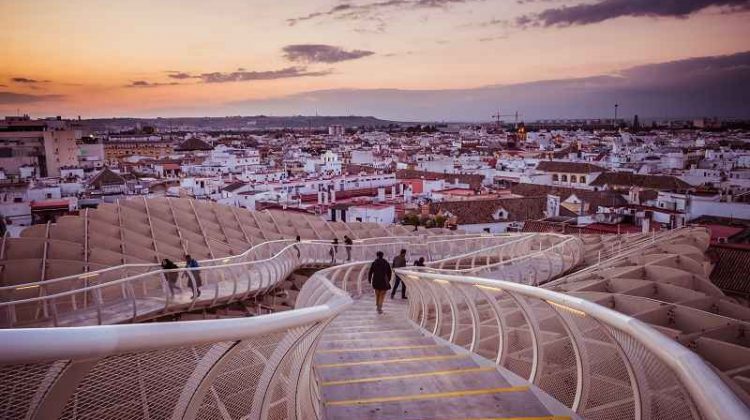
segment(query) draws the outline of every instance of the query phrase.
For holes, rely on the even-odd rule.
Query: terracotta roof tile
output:
[[[693,186],[675,177],[666,175],[644,175],[627,172],[605,172],[600,175],[589,184],[592,186],[603,186],[607,185],[611,187],[628,187],[635,186],[658,190],[666,190],[687,189]]]
[[[540,219],[545,217],[546,203],[546,197],[525,197],[521,198],[511,198],[484,200],[472,200],[452,201],[433,203],[429,206],[432,214],[444,213],[448,212],[452,215],[457,217],[458,224],[479,224],[488,223],[522,221]],[[499,209],[504,209],[508,214],[507,219],[495,219],[494,216]]]
[[[126,183],[126,181],[124,177],[116,173],[105,167],[95,177],[90,180],[88,184],[93,187],[100,188],[107,185],[122,185]]]
[[[559,196],[561,201],[564,201],[572,195],[574,195],[588,204],[589,212],[596,212],[599,206],[608,207],[617,207],[627,205],[627,200],[619,193],[612,191],[596,191],[563,187],[558,187],[543,185],[521,183],[512,186],[510,191],[514,194],[528,197],[545,195],[549,194]]]
[[[179,145],[174,149],[177,151],[196,151],[194,150],[205,151],[211,150],[214,148],[207,143],[197,138],[190,138]]]

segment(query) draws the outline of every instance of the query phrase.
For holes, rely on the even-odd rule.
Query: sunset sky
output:
[[[638,78],[649,77],[663,67],[646,65],[687,60],[707,72],[730,72],[739,79],[741,94],[749,91],[750,57],[736,54],[750,51],[750,0],[741,0],[331,0],[167,0],[89,1],[0,0],[0,113],[94,117],[127,116],[185,116],[241,114],[366,114],[389,118],[482,119],[499,107],[537,117],[574,117],[597,112],[600,104],[566,110],[562,105],[546,110],[543,95],[525,98],[521,87],[530,82]],[[448,103],[439,108],[420,108],[414,96],[434,92],[449,103],[452,93],[465,97],[499,87],[520,89],[511,96],[489,97],[454,112]],[[715,97],[715,107],[740,116],[750,113],[747,102],[737,110],[736,98]],[[649,113],[669,114],[711,111],[700,108],[671,109],[667,101]],[[636,88],[628,87],[628,93],[610,95],[603,101],[627,101]],[[689,61],[696,58],[734,55],[729,64],[723,61]],[[633,98],[631,108],[642,107],[654,101]],[[565,94],[555,90],[556,100],[563,104]],[[388,101],[380,100],[384,92],[391,92]]]

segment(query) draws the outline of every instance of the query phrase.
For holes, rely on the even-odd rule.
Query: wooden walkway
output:
[[[576,418],[571,412],[513,375],[498,370],[493,363],[434,338],[414,327],[407,320],[405,302],[398,295],[394,301],[387,297],[383,316],[375,312],[374,295],[361,297],[354,306],[331,323],[324,332],[318,345],[315,358],[315,368],[326,419],[511,419],[558,420]]]

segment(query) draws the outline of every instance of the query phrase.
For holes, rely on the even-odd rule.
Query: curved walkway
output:
[[[405,314],[401,302],[388,302],[388,315],[376,318],[365,283],[371,254],[384,248],[390,256],[405,245],[431,254],[456,245],[419,243],[419,237],[402,241],[361,245],[351,262],[317,271],[303,286],[293,311],[249,318],[185,322],[83,327],[0,330],[0,418],[174,418],[228,419],[253,418],[451,418],[473,416],[551,418],[552,414],[575,417],[572,410],[601,418],[748,418],[748,410],[699,357],[645,325],[598,305],[555,292],[513,282],[431,273],[430,269],[401,271],[412,296]],[[224,261],[199,269],[210,289],[221,290],[220,282],[230,281],[233,299],[267,289],[298,266],[331,263],[330,244],[312,242],[286,245],[269,259],[248,261]],[[60,309],[62,302],[75,309],[84,300],[97,307],[97,322],[104,322],[102,309],[108,301],[135,300],[140,290],[164,292],[163,272],[157,271],[129,278],[4,305],[11,322],[17,322],[21,313],[33,319],[40,312]],[[497,253],[482,255],[494,273],[526,264],[537,265],[535,257],[517,258],[538,253],[539,236],[467,238],[455,267],[462,270],[467,261],[477,261],[476,249],[494,248]],[[578,317],[619,338],[610,347],[620,359],[631,391],[623,397],[633,400],[633,411],[610,411],[600,397],[619,390],[596,370],[608,366],[609,360],[583,355],[597,354],[597,328],[584,328],[569,317]],[[549,252],[545,266],[567,270],[576,259],[558,257],[559,249]],[[367,333],[374,318],[388,329]],[[341,245],[332,262],[338,263],[345,250]],[[216,292],[209,301],[217,304],[224,296]],[[176,300],[161,311],[181,308]],[[653,391],[659,398],[645,401]],[[539,390],[552,394],[559,403]]]
[[[78,275],[15,286],[0,287],[0,294],[6,302],[0,302],[0,326],[9,327],[80,326],[143,321],[154,317],[223,305],[261,295],[275,287],[297,269],[307,266],[335,265],[348,261],[370,261],[377,250],[393,257],[403,248],[410,251],[409,258],[424,256],[429,260],[448,261],[457,267],[462,260],[475,261],[479,250],[487,261],[491,259],[511,277],[517,277],[520,272],[510,274],[516,268],[515,259],[535,255],[543,263],[544,278],[549,279],[576,264],[581,256],[577,240],[553,234],[523,234],[518,235],[464,235],[450,238],[432,237],[393,237],[359,241],[351,247],[349,259],[345,246],[340,244],[336,250],[328,241],[273,241],[256,246],[238,256],[201,261],[201,269],[162,270],[157,264],[114,267]],[[203,284],[200,295],[193,287],[196,274]],[[169,277],[176,277],[175,293],[170,292]],[[37,297],[23,298],[30,289],[39,291]],[[126,275],[134,270],[141,272],[134,275]],[[563,249],[559,245],[571,245]],[[530,268],[534,264],[522,264]]]

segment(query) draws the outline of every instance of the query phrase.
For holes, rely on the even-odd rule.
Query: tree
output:
[[[419,218],[416,214],[412,213],[405,215],[402,219],[402,223],[403,225],[407,225],[418,226],[420,222]]]

